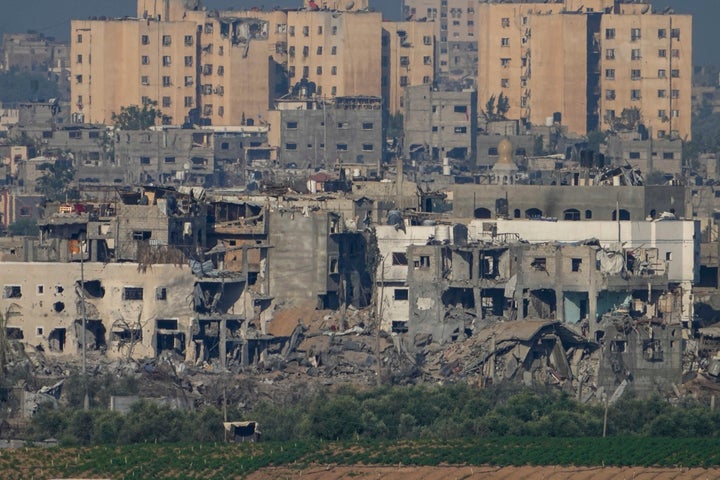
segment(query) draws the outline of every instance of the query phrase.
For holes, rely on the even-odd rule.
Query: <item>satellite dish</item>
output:
[[[346,5],[346,10],[353,10],[351,9],[355,6],[355,2],[352,0],[350,0]]]

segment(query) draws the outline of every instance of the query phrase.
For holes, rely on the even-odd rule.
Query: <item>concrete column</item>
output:
[[[227,322],[225,318],[221,318],[219,322],[219,345],[220,365],[224,368],[226,367],[227,345]]]
[[[556,320],[562,323],[565,319],[564,310],[565,305],[564,302],[564,293],[562,289],[555,289],[556,303]]]

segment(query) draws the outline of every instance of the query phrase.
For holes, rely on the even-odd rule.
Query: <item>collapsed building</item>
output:
[[[643,394],[671,389],[681,383],[683,347],[692,325],[692,283],[695,278],[696,222],[673,221],[653,222],[592,222],[599,232],[621,228],[621,244],[603,238],[583,241],[572,238],[593,232],[575,222],[475,221],[468,225],[388,225],[376,227],[382,261],[378,279],[378,312],[383,330],[397,334],[407,334],[408,348],[420,350],[429,343],[447,344],[466,339],[476,342],[492,342],[497,327],[512,332],[524,325],[557,324],[572,342],[550,342],[538,337],[533,340],[546,345],[543,351],[557,383],[574,382],[575,391],[583,399],[591,392],[580,393],[583,384],[596,395],[619,396],[627,388]],[[519,355],[511,349],[484,346],[494,358],[494,364],[485,367],[484,381],[513,376],[528,354],[527,348]],[[495,371],[499,361],[507,362],[510,354],[513,373]],[[570,348],[579,353],[570,356]]]

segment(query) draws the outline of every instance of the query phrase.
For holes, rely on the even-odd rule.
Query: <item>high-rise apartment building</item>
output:
[[[490,98],[502,95],[508,99],[507,117],[531,124],[562,123],[570,133],[583,134],[593,130],[611,128],[624,111],[638,110],[643,124],[657,137],[671,136],[690,137],[692,26],[691,16],[654,12],[649,3],[626,3],[619,0],[566,0],[561,3],[529,2],[478,4],[478,108],[483,111]]]
[[[406,87],[433,83],[435,70],[435,48],[434,25],[428,22],[384,22],[382,34],[382,82],[383,96],[386,100],[386,107],[390,114],[402,113],[404,109],[403,100]]]
[[[436,40],[436,75],[443,88],[454,89],[465,87],[474,87],[477,75],[478,57],[477,24],[478,0],[403,0],[403,13],[406,21],[430,22],[434,27]]]
[[[381,37],[382,15],[377,12],[343,12],[324,10],[287,11],[288,21],[287,37],[288,53],[288,74],[291,88],[299,82],[314,84],[316,94],[330,97],[341,96],[381,96]]]
[[[211,12],[201,8],[199,0],[138,0],[136,18],[73,21],[71,25],[72,111],[74,120],[92,123],[110,123],[123,106],[155,102],[162,113],[161,122],[170,126],[187,123],[221,125],[255,125],[266,121],[274,100],[292,90],[299,82],[314,83],[317,88],[315,93],[327,96],[381,96],[381,14],[367,11],[332,11],[320,7],[296,11],[274,10],[225,11]],[[356,10],[358,5],[346,6],[350,10]]]

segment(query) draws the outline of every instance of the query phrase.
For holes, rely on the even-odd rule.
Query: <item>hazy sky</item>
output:
[[[69,38],[69,21],[73,18],[83,19],[92,16],[122,16],[135,14],[136,0],[0,0],[0,33],[21,32],[33,29],[62,40]],[[690,13],[694,15],[694,63],[699,64],[720,64],[720,50],[716,46],[720,41],[717,24],[720,17],[720,0],[656,0],[652,3],[658,10],[670,5],[678,13]],[[302,4],[302,0],[206,0],[202,2],[210,8],[225,8],[246,9],[254,6],[275,7],[295,7]],[[371,6],[383,12],[386,19],[397,20],[400,16],[400,0],[371,0]]]

